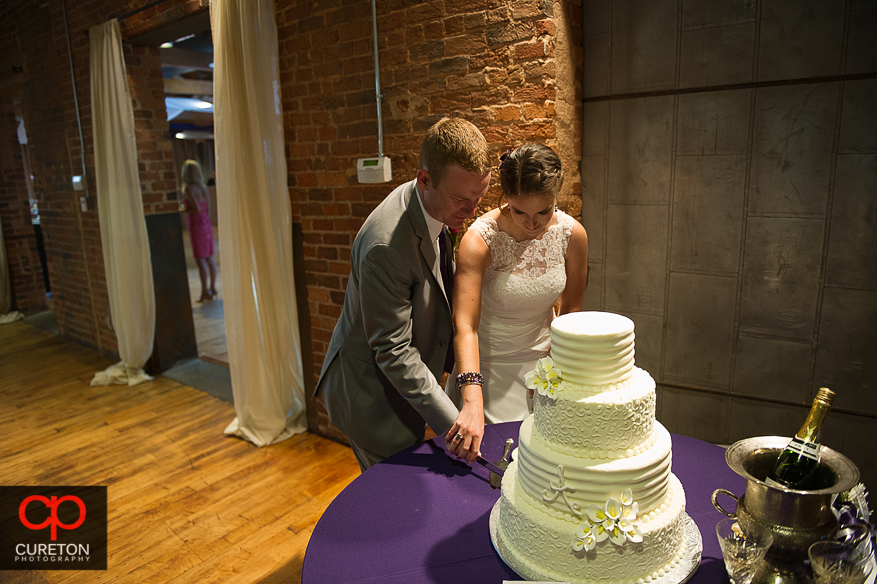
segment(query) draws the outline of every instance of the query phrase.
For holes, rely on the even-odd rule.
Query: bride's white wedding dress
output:
[[[530,414],[524,377],[541,357],[548,355],[550,347],[550,328],[554,305],[566,286],[565,255],[575,219],[559,210],[555,213],[557,220],[539,239],[517,242],[508,234],[500,230],[494,219],[482,217],[475,221],[469,229],[474,230],[482,237],[490,249],[491,262],[484,275],[482,287],[481,312],[478,330],[480,369],[485,381],[482,388],[485,424],[523,420]],[[459,406],[460,395],[456,388],[456,370],[448,381],[449,394]]]

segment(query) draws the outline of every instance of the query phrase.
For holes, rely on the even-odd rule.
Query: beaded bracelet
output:
[[[463,385],[472,384],[482,386],[484,381],[483,375],[477,372],[464,372],[457,375],[456,381],[457,389],[460,390]]]

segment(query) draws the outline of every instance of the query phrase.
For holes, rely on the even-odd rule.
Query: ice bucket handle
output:
[[[734,499],[735,503],[739,504],[739,498],[731,492],[725,489],[719,488],[714,491],[712,495],[712,502],[715,508],[719,511],[725,515],[730,518],[736,518],[736,505],[735,508],[735,512],[733,513],[729,512],[722,507],[719,503],[717,499],[720,494],[726,495]]]

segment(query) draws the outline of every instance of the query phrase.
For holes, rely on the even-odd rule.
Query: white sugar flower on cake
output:
[[[591,524],[586,522],[581,525],[572,544],[572,549],[575,551],[582,551],[580,550],[591,551],[596,547],[597,539]]]
[[[637,516],[638,510],[638,504],[634,502],[631,489],[626,489],[621,495],[621,502],[610,496],[604,506],[590,505],[586,511],[588,519],[580,527],[571,543],[573,551],[592,551],[597,544],[608,539],[615,545],[621,546],[627,541],[638,543],[644,541]]]
[[[541,395],[546,396],[553,400],[557,400],[557,392],[563,388],[563,384],[561,370],[555,366],[553,359],[550,357],[545,357],[538,360],[534,369],[529,372],[525,375],[525,384],[527,388],[536,390]]]

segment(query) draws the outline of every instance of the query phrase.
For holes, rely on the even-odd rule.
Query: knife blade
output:
[[[481,465],[488,469],[492,474],[496,474],[500,476],[504,475],[504,470],[499,467],[495,464],[487,460],[481,456],[477,456],[476,462]]]

